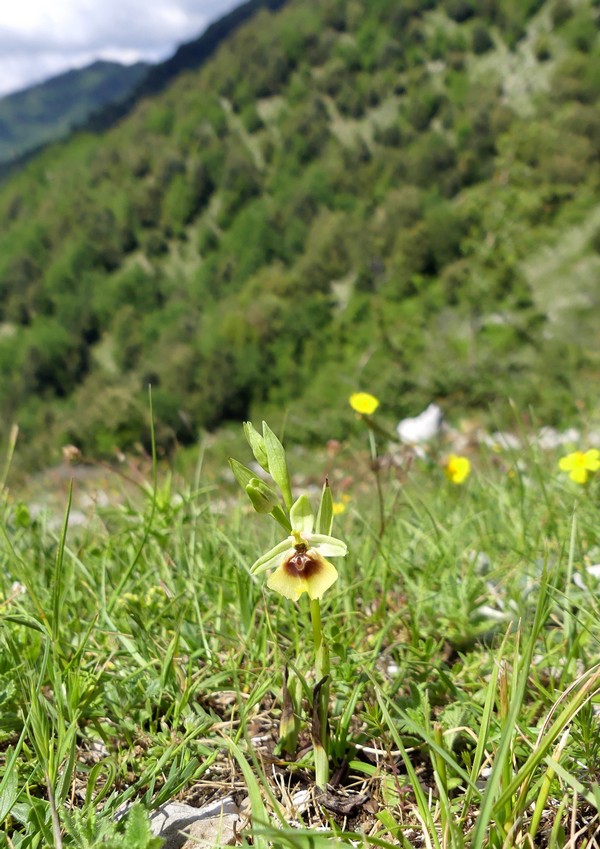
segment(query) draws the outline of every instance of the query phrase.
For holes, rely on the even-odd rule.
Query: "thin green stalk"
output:
[[[510,705],[508,671],[508,664],[503,660],[500,664],[500,671],[498,679],[499,691],[499,697],[498,714],[500,721],[501,727],[506,727],[510,713]],[[513,775],[513,753],[511,744],[502,764],[500,785],[503,789],[510,785]],[[508,799],[502,813],[502,824],[508,834],[512,825],[512,817],[514,810],[513,800]]]
[[[315,671],[317,683],[314,692],[315,704],[313,708],[313,740],[315,763],[316,783],[318,787],[325,787],[329,780],[329,743],[328,720],[329,689],[329,672],[330,668],[328,648],[323,634],[319,599],[311,599],[310,607],[315,655]]]
[[[570,797],[565,793],[556,811],[549,842],[549,849],[559,849],[559,847],[563,847],[566,841],[562,824],[563,816]]]
[[[444,847],[451,845],[458,849],[460,840],[459,833],[453,822],[449,791],[448,777],[445,760],[439,755],[438,751],[433,750],[431,754],[432,763],[439,796],[440,810],[440,818],[442,829],[442,838]],[[437,722],[433,726],[433,736],[439,749],[445,749],[445,744],[442,725]]]
[[[371,427],[368,432],[369,436],[369,443],[371,459],[371,465],[375,478],[378,502],[379,514],[379,539],[383,536],[385,529],[385,509],[383,492],[380,475],[380,470],[378,460],[378,454],[375,435]]]
[[[568,680],[574,663],[573,648],[576,634],[575,621],[572,613],[570,596],[573,585],[572,580],[574,568],[575,554],[575,550],[577,539],[577,526],[576,505],[572,515],[567,566],[567,572],[565,582],[565,591],[564,614],[563,624],[565,639],[565,643],[567,654],[567,662],[565,663],[561,679]]]
[[[549,765],[546,770],[536,802],[530,825],[528,832],[532,841],[534,840],[538,830],[546,805],[546,804],[556,772],[552,765]],[[558,761],[566,745],[570,732],[570,727],[567,727],[553,753],[553,760]]]
[[[512,757],[513,744],[518,715],[525,697],[530,669],[537,638],[548,616],[549,588],[549,579],[546,566],[542,574],[537,606],[529,637],[523,647],[521,662],[514,662],[513,689],[507,714],[502,723],[500,739],[496,749],[493,767],[484,793],[476,820],[471,842],[472,849],[482,849],[486,842],[486,833],[492,820],[498,822],[509,808],[510,804],[523,781],[522,769],[507,785],[509,761]],[[515,649],[515,654],[518,658],[520,636]]]
[[[311,599],[310,606],[310,610],[315,651],[315,670],[317,682],[330,673],[329,655],[326,643],[323,636],[320,608],[320,604],[318,599]]]
[[[149,403],[152,470],[151,508],[142,539],[131,562],[123,572],[117,585],[103,611],[107,622],[127,583],[140,560],[152,529],[157,507],[158,473],[154,420],[151,389],[149,385]]]
[[[430,806],[429,800],[423,789],[412,762],[387,707],[385,698],[378,686],[376,690],[377,701],[388,730],[402,758],[408,779],[415,796],[416,810],[422,826],[425,843],[433,849],[441,849],[436,824]]]
[[[2,473],[0,477],[0,491],[4,490],[8,476],[17,441],[19,430],[18,426],[14,423],[10,430],[8,443],[5,461]]]

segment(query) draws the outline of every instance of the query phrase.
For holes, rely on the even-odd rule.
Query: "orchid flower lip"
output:
[[[315,549],[293,549],[292,553],[283,557],[277,568],[269,577],[267,581],[267,586],[293,601],[297,601],[305,591],[311,599],[318,599],[337,581],[338,573],[334,566]]]
[[[288,537],[258,559],[251,568],[251,573],[256,575],[279,566],[287,559],[301,551],[311,551],[323,558],[342,556],[347,556],[347,546],[343,541],[327,535],[294,531]]]

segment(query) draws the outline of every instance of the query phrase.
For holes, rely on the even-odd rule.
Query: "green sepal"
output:
[[[246,486],[245,490],[255,510],[260,514],[269,514],[279,503],[278,494],[263,481],[254,476]]]
[[[323,486],[317,517],[315,528],[317,533],[330,536],[333,525],[333,501],[331,489],[327,478]]]
[[[323,557],[342,556],[346,556],[347,552],[347,545],[340,539],[326,535],[314,533],[307,535],[307,542],[309,546],[315,544],[318,548],[319,552]]]
[[[301,495],[292,506],[290,510],[290,521],[293,530],[302,533],[311,533],[314,525],[314,516],[310,502],[306,495]]]
[[[244,434],[256,460],[265,471],[269,471],[267,452],[265,446],[265,441],[263,437],[254,427],[251,422],[243,422]]]
[[[256,474],[239,462],[233,458],[229,458],[229,464],[234,475],[234,476],[244,491],[252,479],[256,478]]]
[[[250,569],[251,573],[256,575],[268,570],[278,563],[284,553],[293,548],[292,544],[289,539],[286,539],[257,559]]]
[[[263,422],[263,432],[264,442],[268,460],[268,469],[273,479],[280,489],[287,508],[290,509],[292,505],[292,497],[291,488],[284,447],[278,438],[265,422]]]

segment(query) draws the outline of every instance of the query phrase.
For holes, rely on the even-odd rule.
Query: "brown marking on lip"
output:
[[[304,550],[296,549],[296,553],[291,556],[284,562],[283,567],[285,571],[290,577],[297,578],[301,577],[305,579],[309,579],[320,571],[322,567],[320,560],[309,555],[305,546]]]

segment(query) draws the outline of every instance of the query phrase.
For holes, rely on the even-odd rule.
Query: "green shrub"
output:
[[[595,253],[600,254],[600,226],[594,232],[591,237],[589,243],[590,247]]]
[[[565,28],[565,34],[570,44],[577,50],[586,54],[591,52],[598,41],[598,30],[596,21],[588,11],[580,12],[569,21]]]
[[[494,42],[487,27],[482,22],[477,22],[473,27],[471,43],[473,52],[477,55],[481,55],[487,52],[494,47]]]
[[[363,93],[355,82],[345,81],[337,93],[335,102],[338,109],[345,116],[356,119],[360,118],[364,115],[366,107],[366,99]]]
[[[446,0],[445,5],[446,11],[449,17],[458,23],[462,23],[472,17],[475,13],[475,8],[473,2],[470,0]]]
[[[284,147],[301,165],[305,165],[322,151],[329,137],[329,119],[327,111],[320,98],[312,97],[303,107],[299,107],[289,119],[284,122],[281,128]]]
[[[263,122],[254,103],[248,103],[243,109],[240,116],[246,130],[250,133],[254,133],[263,128],[264,126]]]
[[[549,60],[552,56],[549,39],[544,33],[536,39],[534,46],[534,55],[539,62],[544,62]]]
[[[551,20],[554,27],[559,28],[571,18],[574,12],[570,0],[555,0],[551,9]]]

